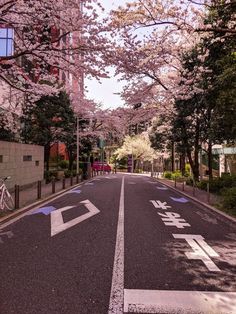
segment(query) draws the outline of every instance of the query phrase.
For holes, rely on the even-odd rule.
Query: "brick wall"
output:
[[[32,145],[2,141],[0,141],[0,177],[10,176],[12,179],[6,181],[7,188],[12,188],[16,184],[21,185],[19,186],[30,184],[39,180],[43,180],[44,166],[44,147],[36,145]]]

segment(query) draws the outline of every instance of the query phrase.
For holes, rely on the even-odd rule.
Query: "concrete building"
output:
[[[12,188],[16,184],[21,186],[30,184],[39,181],[43,180],[44,172],[44,147],[36,145],[23,144],[3,141],[0,141],[0,178],[10,176],[12,179],[6,181],[7,188]]]

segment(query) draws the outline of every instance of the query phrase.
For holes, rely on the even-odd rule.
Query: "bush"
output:
[[[224,174],[220,179],[222,182],[223,187],[224,187],[228,188],[227,187],[231,188],[232,187],[236,187],[236,175],[232,175]]]
[[[176,172],[172,172],[168,171],[164,172],[164,178],[175,180],[176,179],[182,178],[182,175],[180,171],[178,170],[174,171]]]
[[[172,177],[172,173],[167,171],[168,172],[164,172],[164,178],[171,179]]]
[[[186,185],[193,186],[193,180],[190,176],[188,179],[187,177],[186,184]]]
[[[207,189],[207,185],[209,181],[204,180],[202,181],[196,183],[196,184],[198,188],[206,191]]]
[[[73,170],[71,171],[67,169],[67,170],[64,171],[64,174],[66,178],[68,178],[72,176],[76,176],[76,170]],[[78,172],[81,173],[81,171]]]
[[[218,194],[220,194],[221,189],[224,187],[224,183],[222,179],[221,181],[221,178],[217,178],[217,179],[210,180],[209,182],[209,186],[210,192]]]
[[[221,194],[221,192],[227,189],[234,187],[236,187],[236,177],[235,175],[231,176],[227,174],[225,174],[220,178],[216,178],[212,180],[208,181],[208,180],[201,181],[197,183],[198,188],[205,190],[207,190],[207,184],[209,181],[209,186],[210,192],[218,194]]]
[[[68,169],[69,165],[69,161],[67,160],[61,160],[58,164],[58,166],[62,169]]]
[[[185,172],[184,176],[186,177],[190,177],[191,169],[190,164],[188,163],[186,163],[185,168]]]
[[[51,182],[53,178],[56,178],[57,176],[57,171],[55,170],[50,170],[48,171],[44,171],[44,178],[46,182],[47,183]]]
[[[172,172],[171,177],[173,180],[176,179],[182,178],[182,173],[178,170],[174,171],[176,172]]]
[[[223,191],[222,196],[223,194],[223,205],[225,208],[226,209],[233,209],[235,214],[236,214],[236,187],[233,187],[229,189]]]

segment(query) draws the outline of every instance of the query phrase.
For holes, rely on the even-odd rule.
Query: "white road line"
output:
[[[117,229],[116,244],[113,269],[112,283],[109,306],[108,314],[123,314],[124,290],[124,175],[122,181],[120,197],[119,211],[119,215]]]
[[[197,259],[202,260],[202,261],[208,269],[210,271],[216,272],[220,272],[221,271],[216,265],[210,258],[211,257],[219,257],[218,253],[213,250],[204,240],[206,240],[200,235],[180,234],[172,234],[174,238],[179,239],[185,239],[189,245],[190,245],[193,250],[193,252],[186,252],[185,255],[186,255],[188,259]]]
[[[89,200],[85,200],[80,202],[81,203],[90,211],[80,216],[69,221],[64,223],[62,213],[76,206],[67,206],[51,212],[51,237],[70,228],[87,219],[99,213],[100,212]]]
[[[174,314],[178,313],[185,314],[223,314],[231,314],[236,313],[236,292],[216,292],[194,291],[182,291],[150,290],[132,290],[124,289],[124,312],[135,313],[151,313]]]

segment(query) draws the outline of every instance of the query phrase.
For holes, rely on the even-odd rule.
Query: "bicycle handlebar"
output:
[[[11,178],[9,175],[8,177],[2,178],[0,178],[0,180],[5,181]]]

